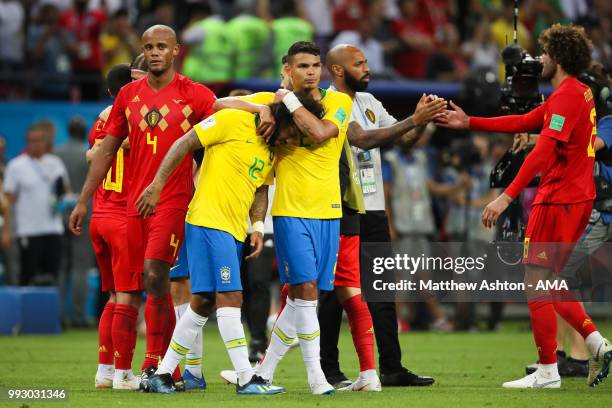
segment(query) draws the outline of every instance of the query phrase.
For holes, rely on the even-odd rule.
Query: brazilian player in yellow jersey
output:
[[[339,242],[339,226],[342,215],[339,175],[339,162],[352,108],[352,100],[344,93],[319,88],[321,69],[320,51],[316,44],[308,42],[297,42],[290,47],[287,53],[287,62],[284,74],[290,81],[293,91],[279,90],[276,94],[290,111],[301,134],[290,143],[277,145],[276,188],[272,210],[276,253],[281,281],[289,284],[289,294],[287,304],[277,319],[265,357],[255,372],[267,380],[271,380],[277,365],[296,336],[299,340],[312,394],[331,394],[335,390],[326,380],[320,365],[319,328],[316,312],[318,289],[334,290],[334,274]],[[274,98],[273,93],[261,93],[241,98],[226,98],[215,101],[215,109],[235,108],[264,113],[268,109],[264,106]],[[324,115],[318,118],[302,107],[296,96],[306,94],[320,101],[324,108]]]
[[[248,360],[247,345],[241,320],[242,290],[240,279],[242,244],[247,234],[247,220],[249,214],[255,230],[250,238],[254,251],[248,258],[257,257],[263,246],[263,229],[256,226],[262,224],[267,207],[267,185],[273,180],[272,173],[275,163],[275,154],[263,138],[256,133],[258,116],[242,110],[227,109],[216,113],[198,124],[188,133],[175,142],[163,160],[153,181],[137,200],[138,211],[145,217],[151,214],[170,175],[187,154],[204,147],[205,153],[194,196],[190,204],[186,219],[186,236],[187,262],[191,280],[192,294],[190,306],[177,323],[171,343],[155,375],[149,379],[149,389],[154,392],[173,393],[171,374],[192,345],[195,338],[216,306],[218,326],[238,378],[237,393],[269,395],[284,392],[283,388],[276,386],[256,375]],[[269,105],[275,122],[282,123],[272,138],[280,140],[300,135],[290,113],[283,103]],[[311,98],[302,98],[300,103],[316,115],[322,115],[323,107]]]

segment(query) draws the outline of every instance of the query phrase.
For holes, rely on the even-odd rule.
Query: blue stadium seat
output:
[[[21,319],[20,294],[19,288],[11,287],[0,287],[0,335],[14,334],[18,332]]]
[[[27,334],[57,334],[61,332],[60,317],[60,306],[58,289],[53,287],[24,287],[20,288],[21,296],[21,322],[20,333]]]

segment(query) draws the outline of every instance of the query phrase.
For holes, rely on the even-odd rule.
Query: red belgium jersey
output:
[[[213,107],[215,96],[209,88],[177,73],[174,78],[163,90],[156,91],[151,88],[146,76],[123,87],[118,94],[105,127],[105,133],[122,139],[129,135],[130,143],[130,188],[128,192],[127,211],[128,216],[138,215],[134,202],[152,181],[164,157],[174,142],[185,134],[196,124],[214,112]],[[192,168],[192,156],[188,154],[169,178],[161,194],[157,209],[186,209],[193,193]]]
[[[595,194],[593,171],[595,157],[596,117],[593,95],[589,87],[582,83],[574,77],[567,77],[543,105],[524,115],[515,115],[496,118],[470,118],[470,129],[477,130],[498,131],[515,133],[541,129],[540,136],[553,139],[555,143],[554,156],[549,158],[541,169],[541,177],[534,204],[571,204],[594,200]]]
[[[120,148],[117,153],[111,167],[108,172],[102,183],[94,193],[92,213],[92,218],[98,217],[115,216],[125,217],[126,213],[127,191],[127,173],[129,158],[129,150]],[[98,140],[101,141],[106,135],[105,128],[105,121],[98,117],[91,130],[88,139],[91,148]]]

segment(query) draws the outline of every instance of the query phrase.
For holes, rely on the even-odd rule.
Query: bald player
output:
[[[413,115],[399,122],[387,112],[381,103],[372,94],[364,92],[368,85],[370,74],[366,57],[359,48],[346,44],[340,44],[330,50],[326,57],[326,65],[332,76],[333,84],[331,88],[349,95],[353,101],[350,124],[347,137],[351,146],[352,158],[359,173],[365,206],[365,215],[344,210],[342,235],[335,281],[335,293],[329,293],[321,297],[319,313],[321,328],[321,363],[329,382],[337,387],[348,384],[347,390],[376,390],[371,384],[375,377],[367,375],[372,366],[367,356],[362,356],[364,351],[357,349],[361,366],[359,378],[351,384],[340,370],[337,347],[343,307],[349,315],[364,315],[368,308],[371,315],[370,325],[351,325],[351,332],[355,345],[368,342],[363,338],[371,335],[372,321],[379,353],[380,378],[383,386],[420,386],[433,384],[433,378],[419,376],[402,367],[394,303],[368,303],[367,308],[361,299],[359,253],[359,241],[366,242],[390,242],[383,189],[381,161],[379,145],[399,141],[409,146],[415,144],[421,133],[417,128],[425,125],[445,109],[446,101],[433,95],[421,97]],[[366,322],[363,317],[356,322]]]
[[[213,113],[214,94],[206,87],[175,72],[173,64],[179,50],[175,32],[169,26],[155,25],[146,30],[142,36],[143,52],[149,70],[144,77],[123,87],[117,96],[105,127],[106,135],[91,163],[88,175],[79,199],[70,219],[70,229],[80,235],[89,198],[106,175],[114,157],[124,139],[129,136],[131,151],[131,181],[127,199],[127,241],[131,260],[130,265],[141,278],[148,297],[145,304],[146,338],[146,353],[142,368],[141,387],[146,389],[147,379],[155,372],[158,362],[169,345],[175,323],[174,307],[169,292],[169,269],[176,259],[183,241],[185,216],[193,191],[191,157],[186,157],[169,179],[161,195],[159,203],[154,213],[146,218],[140,216],[134,204],[137,198],[152,181],[163,158],[172,144],[195,125]],[[178,370],[173,377],[179,381]]]

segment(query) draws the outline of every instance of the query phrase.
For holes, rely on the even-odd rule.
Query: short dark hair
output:
[[[274,116],[276,123],[276,129],[274,133],[270,138],[268,142],[271,146],[274,146],[280,134],[280,129],[294,125],[292,113],[290,113],[283,101],[270,104],[269,106]],[[320,119],[324,116],[324,109],[322,104],[311,97],[311,96],[295,93],[304,108]]]
[[[131,69],[129,65],[125,64],[119,64],[112,67],[109,71],[106,78],[109,92],[114,97],[117,95],[121,88],[132,81],[131,74]]]
[[[141,53],[134,58],[130,65],[130,69],[135,69],[146,72],[148,71],[148,65],[145,58],[143,53]]]
[[[304,53],[309,54],[316,56],[320,56],[320,49],[316,43],[307,41],[299,41],[290,46],[287,53],[287,62],[294,56],[300,53]]]
[[[572,25],[562,25],[557,23],[542,32],[539,37],[538,41],[544,52],[548,54],[553,61],[561,65],[564,71],[571,76],[576,77],[589,68],[591,61],[591,54],[592,44],[587,36],[583,27]]]
[[[281,62],[283,65],[287,63],[288,56],[286,54],[282,56],[281,61]]]

